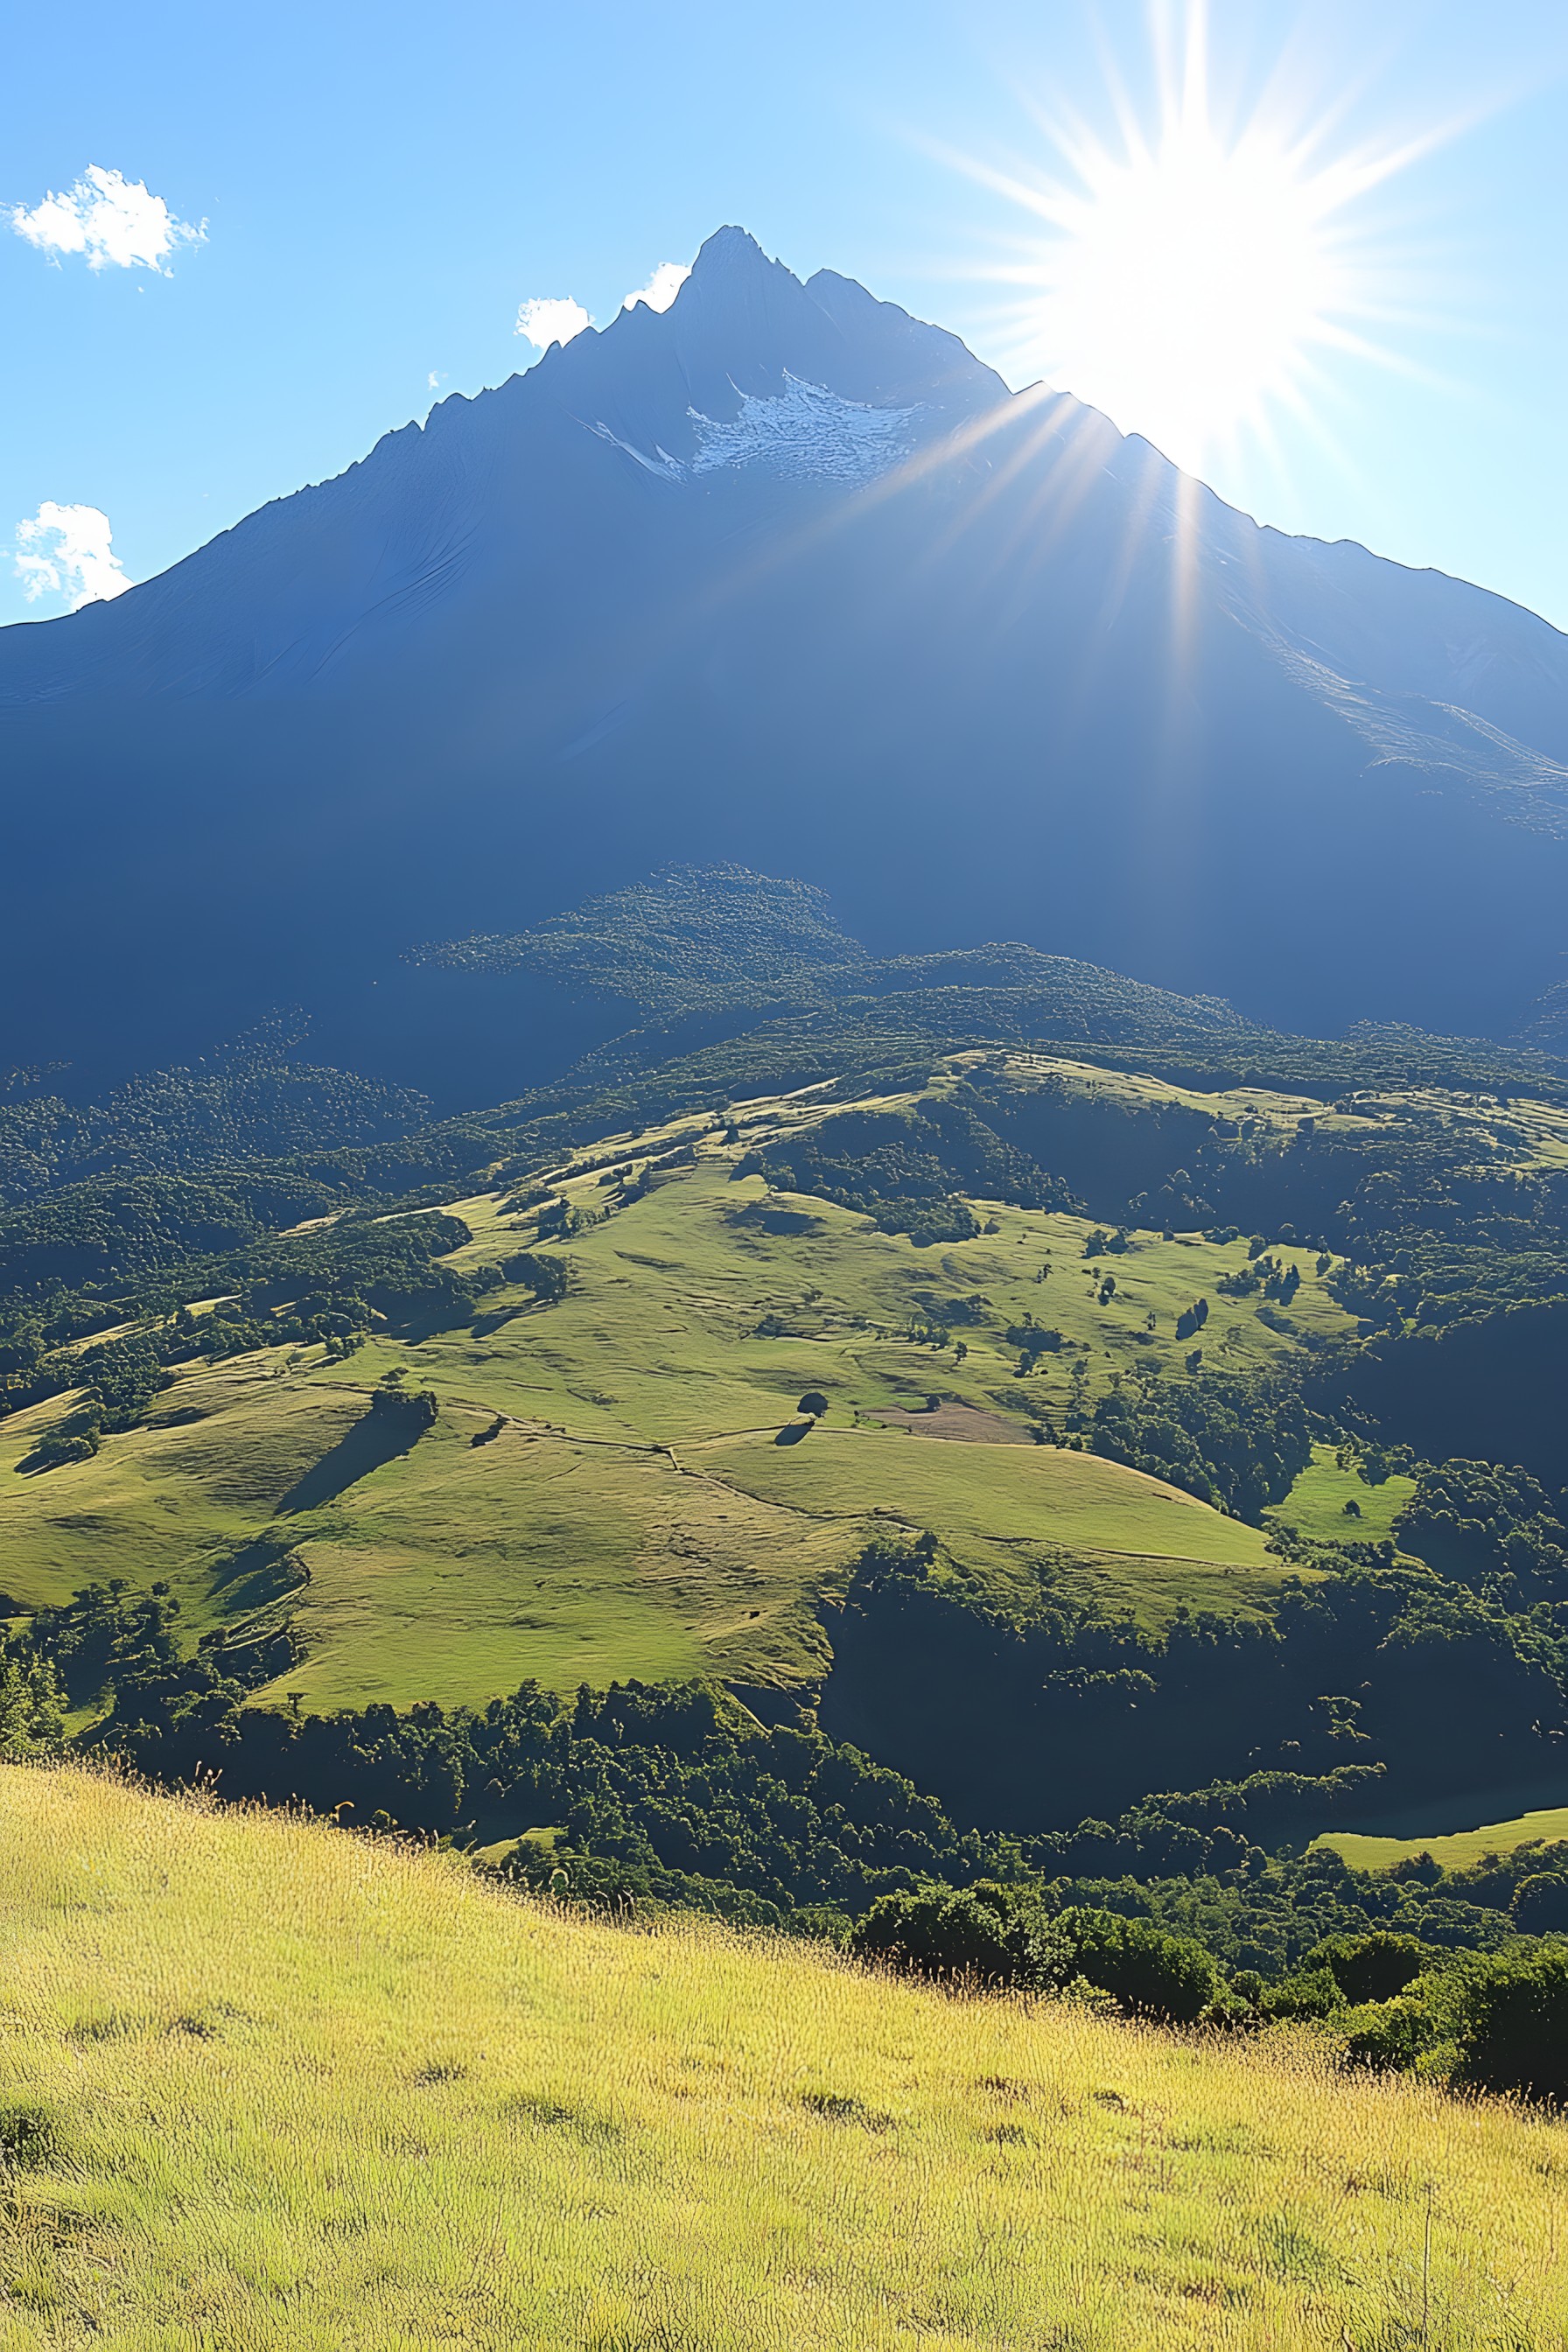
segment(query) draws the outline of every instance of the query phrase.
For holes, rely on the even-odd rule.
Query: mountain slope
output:
[[[955,341],[827,272],[803,285],[736,229],[712,237],[668,312],[636,309],[477,400],[450,399],[334,480],[275,503],[113,604],[0,632],[0,747],[9,843],[0,963],[12,1056],[114,1072],[188,1053],[286,997],[350,1033],[419,941],[514,932],[671,857],[751,863],[829,888],[847,925],[882,956],[1008,937],[1237,1002],[1248,1015],[1321,1032],[1363,1015],[1503,1034],[1556,978],[1568,823],[1568,640],[1501,598],[1365,554],[1261,530],[1067,395],[1012,394]],[[28,987],[66,926],[74,950],[49,992]],[[530,1015],[544,1034],[567,1014],[543,998]]]

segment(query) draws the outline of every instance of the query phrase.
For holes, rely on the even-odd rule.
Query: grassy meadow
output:
[[[1387,1870],[1399,1862],[1426,1854],[1450,1871],[1467,1868],[1492,1854],[1509,1853],[1529,1843],[1568,1841],[1568,1805],[1527,1811],[1510,1819],[1433,1836],[1405,1838],[1344,1832],[1331,1832],[1314,1842],[1334,1849],[1352,1867],[1370,1871]]]
[[[0,2348],[94,2346],[118,2352],[408,2352],[437,2345],[821,2352],[1056,2346],[1075,2352],[1513,2351],[1561,2343],[1568,2327],[1568,2131],[1500,2105],[1456,2104],[1429,2084],[1332,2074],[1303,2040],[1219,2045],[1111,2022],[1066,2005],[965,2000],[858,1975],[811,1948],[744,1941],[691,1921],[646,1933],[588,1923],[510,1899],[449,1858],[374,1846],[297,1817],[205,1811],[87,1774],[0,1771],[6,1993],[0,2039],[0,2134],[8,2151],[0,2215]]]
[[[1319,1542],[1379,1542],[1392,1536],[1394,1522],[1415,1494],[1415,1480],[1397,1472],[1376,1483],[1367,1481],[1354,1465],[1340,1467],[1332,1446],[1318,1445],[1311,1464],[1299,1474],[1287,1497],[1267,1517]]]
[[[1183,1602],[1235,1612],[1267,1607],[1279,1573],[1259,1534],[1133,1471],[1028,1441],[1032,1413],[1064,1412],[1076,1364],[1089,1396],[1147,1366],[1182,1376],[1176,1316],[1205,1296],[1205,1364],[1255,1370],[1306,1334],[1351,1328],[1305,1251],[1289,1317],[1263,1320],[1253,1299],[1222,1297],[1218,1278],[1246,1263],[1247,1244],[1134,1232],[1125,1254],[1088,1262],[1085,1220],[977,1202],[986,1232],[965,1243],[921,1248],[824,1201],[768,1196],[760,1177],[733,1178],[740,1152],[823,1116],[808,1097],[744,1106],[736,1143],[694,1119],[597,1146],[550,1174],[587,1222],[565,1246],[573,1286],[550,1307],[513,1286],[489,1291],[471,1324],[421,1339],[375,1336],[346,1361],[326,1361],[321,1347],[277,1349],[180,1371],[138,1428],[106,1437],[96,1457],[30,1475],[16,1467],[70,1402],[56,1399],[0,1423],[0,1583],[21,1609],[58,1601],[91,1579],[169,1580],[197,1632],[288,1603],[305,1649],[285,1686],[308,1705],[480,1700],[531,1676],[553,1687],[705,1673],[775,1686],[810,1685],[826,1659],[816,1610],[871,1535],[928,1526],[1005,1601],[1050,1577],[1154,1625]],[[411,1452],[366,1468],[347,1442],[377,1379],[395,1367],[440,1397],[440,1418]],[[451,1263],[472,1268],[538,1244],[538,1218],[489,1192],[450,1203],[473,1234]],[[1022,1379],[1005,1329],[1028,1315],[1071,1343]],[[623,1171],[684,1143],[696,1154],[622,1206],[606,1156]],[[779,1443],[805,1389],[822,1390],[830,1413],[804,1444]],[[939,1349],[919,1334],[952,1301],[984,1301]],[[998,1443],[940,1443],[963,1414],[928,1415],[935,1391]]]

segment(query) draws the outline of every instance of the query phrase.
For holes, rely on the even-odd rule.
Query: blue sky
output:
[[[1017,383],[1059,359],[1058,230],[1015,193],[1065,178],[1059,131],[1070,114],[1114,142],[1113,79],[1137,121],[1153,119],[1157,48],[1143,5],[798,0],[787,10],[625,0],[328,2],[216,11],[174,0],[47,10],[0,3],[9,99],[1,166],[0,621],[67,610],[73,583],[37,569],[58,545],[37,518],[78,506],[107,516],[123,575],[142,580],[268,499],[339,470],[441,394],[497,383],[535,356],[513,328],[523,301],[570,297],[603,321],[663,262],[685,263],[716,225],[739,220],[801,275],[825,264],[950,327]],[[1213,0],[1207,77],[1224,137],[1266,114],[1321,131],[1313,168],[1342,154],[1408,157],[1343,208],[1368,313],[1318,357],[1299,411],[1269,406],[1268,426],[1205,450],[1203,470],[1217,489],[1261,519],[1474,578],[1568,625],[1568,11],[1556,0],[1277,4]],[[117,258],[133,219],[93,269],[37,208],[93,168],[121,176],[205,237],[174,241],[156,268]],[[1160,401],[1117,422],[1160,435]]]

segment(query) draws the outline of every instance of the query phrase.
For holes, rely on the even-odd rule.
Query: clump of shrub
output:
[[[983,1880],[968,1889],[935,1888],[881,1896],[850,1931],[846,1948],[855,1958],[951,1984],[1048,1992],[1103,1994],[1121,2013],[1187,2025],[1227,2007],[1226,1986],[1214,1958],[1193,1940],[1103,1909],[1076,1906],[1053,1915],[1030,1889]]]
[[[438,1416],[439,1402],[435,1392],[426,1389],[408,1389],[405,1384],[405,1376],[400,1368],[387,1373],[372,1394],[369,1413],[374,1424],[414,1441],[433,1424]]]

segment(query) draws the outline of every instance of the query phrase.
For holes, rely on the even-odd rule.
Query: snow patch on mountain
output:
[[[689,469],[694,474],[758,464],[781,476],[857,484],[874,479],[908,454],[913,443],[910,429],[919,407],[878,408],[843,397],[826,388],[793,376],[785,371],[784,395],[764,398],[742,393],[740,415],[726,424],[692,413],[699,446]]]
[[[667,479],[683,480],[722,469],[759,467],[781,478],[816,480],[854,488],[873,481],[904,458],[913,446],[912,425],[921,407],[877,407],[849,399],[784,372],[783,394],[755,395],[741,392],[741,411],[732,421],[713,420],[694,408],[688,410],[697,446],[691,459],[682,463],[656,444],[652,456],[637,449],[600,420],[591,428],[648,472]]]

